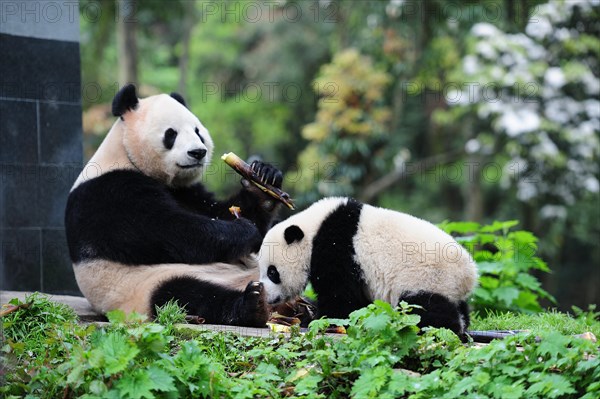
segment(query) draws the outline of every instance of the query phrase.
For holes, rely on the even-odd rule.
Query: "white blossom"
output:
[[[484,57],[489,59],[493,59],[497,57],[497,53],[493,46],[489,43],[484,41],[481,41],[477,43],[476,47],[476,51]]]
[[[597,96],[600,91],[600,80],[589,71],[581,76],[581,82],[583,83],[586,94],[594,96]]]
[[[464,58],[463,63],[463,70],[465,74],[470,75],[474,75],[479,72],[481,68],[478,61],[476,56],[470,55],[469,55]]]
[[[542,159],[546,157],[550,158],[559,155],[559,150],[556,145],[548,136],[546,132],[541,132],[538,137],[539,139],[539,143],[533,147],[531,151],[534,158]]]
[[[592,119],[596,119],[600,118],[600,101],[599,101],[595,99],[589,99],[584,101],[584,107],[589,118]]]
[[[584,181],[584,186],[586,190],[592,193],[598,193],[600,190],[600,184],[598,180],[593,176],[588,176]]]
[[[473,154],[479,152],[481,148],[481,144],[478,140],[473,138],[473,139],[468,140],[465,145],[465,151],[469,154]]]
[[[526,202],[532,199],[538,195],[538,191],[535,185],[530,182],[526,180],[522,180],[517,183],[517,198],[522,201]]]
[[[565,85],[566,81],[565,76],[563,72],[560,68],[556,67],[547,68],[544,78],[545,83],[550,86],[554,88],[560,88]]]
[[[568,40],[574,36],[577,36],[577,33],[575,32],[572,33],[569,29],[563,27],[559,29],[554,32],[554,36],[557,40],[562,41]]]
[[[471,53],[465,56],[460,67],[466,76],[465,80],[480,85],[467,91],[449,93],[446,100],[449,106],[468,107],[493,134],[509,138],[503,152],[511,159],[506,165],[500,184],[504,189],[515,183],[518,198],[524,202],[541,195],[552,195],[562,199],[565,204],[574,204],[577,194],[584,191],[596,193],[600,192],[598,159],[600,152],[600,81],[597,68],[598,62],[593,56],[597,39],[581,21],[577,27],[569,28],[574,8],[578,7],[588,22],[592,5],[600,6],[600,0],[552,0],[538,7],[526,27],[525,33],[507,34],[489,23],[476,23],[471,30]],[[476,136],[465,143],[466,153],[481,153],[485,145]],[[545,208],[543,217],[562,217],[561,208]],[[574,40],[578,42],[577,54],[568,47]],[[585,30],[590,37],[588,41],[578,40]]]
[[[554,218],[561,219],[565,219],[567,215],[567,211],[566,207],[558,205],[544,205],[540,211],[540,215],[542,218],[549,219]]]
[[[507,133],[511,137],[515,137],[527,132],[533,131],[539,128],[541,120],[538,114],[530,109],[526,108],[522,108],[520,109],[510,109],[501,116],[498,121],[499,127]]]
[[[472,28],[472,32],[475,36],[480,37],[493,37],[500,34],[501,32],[493,25],[489,23],[476,23]]]
[[[535,38],[540,40],[545,38],[553,31],[552,25],[547,18],[538,17],[536,22],[531,22],[527,24],[526,29],[526,33],[531,36]]]

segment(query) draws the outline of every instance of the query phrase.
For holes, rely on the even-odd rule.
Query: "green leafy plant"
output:
[[[600,360],[597,355],[598,344],[563,334],[600,330],[600,326],[593,309],[574,317],[556,314],[552,318],[573,322],[569,328],[559,331],[541,331],[514,336],[481,348],[464,345],[450,330],[429,328],[419,332],[416,326],[420,317],[410,313],[412,306],[402,303],[397,309],[387,303],[378,301],[353,313],[345,320],[321,319],[312,323],[305,334],[296,329],[288,336],[273,334],[266,338],[248,338],[229,333],[197,330],[173,324],[175,319],[169,317],[166,323],[173,327],[170,335],[166,326],[145,321],[143,316],[116,311],[108,313],[109,323],[98,326],[80,326],[71,322],[49,325],[40,316],[45,310],[62,311],[63,307],[48,303],[47,298],[40,296],[33,302],[39,305],[2,318],[12,322],[5,334],[7,343],[23,338],[26,350],[17,351],[12,344],[3,345],[5,380],[0,388],[0,396],[8,398],[209,398],[303,397],[312,398],[443,398],[466,397],[596,398],[600,393]],[[322,332],[331,323],[347,325],[347,335],[332,337]],[[531,324],[553,325],[543,321],[545,313],[525,315]],[[44,350],[54,347],[63,349],[48,356]],[[489,319],[506,320],[504,315],[490,314]],[[15,325],[26,326],[18,335],[12,329]],[[177,307],[168,306],[164,311],[178,314]]]
[[[180,306],[176,300],[169,300],[165,305],[156,308],[157,312],[156,322],[161,325],[165,326],[165,332],[169,334],[171,333],[175,324],[180,323],[185,323],[186,319],[186,313],[184,309]]]
[[[472,222],[444,222],[438,226],[444,230],[456,236],[457,241],[468,249],[478,266],[480,276],[478,285],[471,300],[475,310],[482,311],[491,310],[529,312],[540,312],[542,308],[539,301],[544,298],[554,302],[554,298],[542,288],[538,279],[529,273],[534,270],[551,272],[546,263],[537,256],[537,238],[531,232],[519,230],[511,231],[518,221],[497,222],[487,225],[482,225]]]
[[[453,398],[461,396],[471,396],[513,398],[527,397],[532,398],[595,398],[600,392],[600,385],[597,381],[600,374],[600,360],[589,356],[590,351],[596,351],[595,343],[551,332],[539,337],[530,334],[511,337],[501,341],[496,341],[478,350],[465,350],[457,351],[445,367],[423,376],[419,381],[419,390],[411,398]]]

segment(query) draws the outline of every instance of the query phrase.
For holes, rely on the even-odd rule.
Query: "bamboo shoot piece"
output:
[[[22,303],[17,305],[7,304],[2,306],[3,308],[0,312],[0,317],[3,317],[20,309],[29,309],[33,303],[29,302],[31,303]]]
[[[232,152],[225,154],[220,158],[228,165],[233,168],[236,172],[266,193],[286,205],[289,209],[294,210],[295,208],[289,194],[270,184],[262,182],[260,177],[247,163]]]
[[[239,219],[241,216],[241,208],[237,206],[232,206],[227,210],[237,219]]]

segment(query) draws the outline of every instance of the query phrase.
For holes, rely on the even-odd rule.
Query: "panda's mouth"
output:
[[[291,296],[278,295],[277,297],[268,301],[268,304],[273,305],[288,302],[292,300],[294,298]]]
[[[186,165],[181,165],[177,163],[177,166],[183,169],[190,169],[202,167],[203,163],[198,163]]]

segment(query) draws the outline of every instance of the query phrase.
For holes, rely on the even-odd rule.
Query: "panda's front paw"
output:
[[[257,253],[262,243],[263,238],[258,229],[251,221],[242,217],[234,220],[234,223],[241,227],[236,235],[246,244],[244,247],[244,255],[251,253]]]
[[[255,173],[260,177],[262,183],[269,184],[275,187],[280,188],[282,187],[283,175],[281,171],[275,167],[267,163],[259,161],[253,161],[250,166]]]
[[[255,173],[260,177],[260,183],[269,184],[277,188],[281,188],[283,179],[283,175],[281,171],[269,164],[258,161],[251,162],[251,167]],[[278,202],[271,196],[263,191],[255,185],[243,178],[241,182],[246,191],[259,200],[259,204],[262,209],[267,212],[273,212],[278,204]]]

